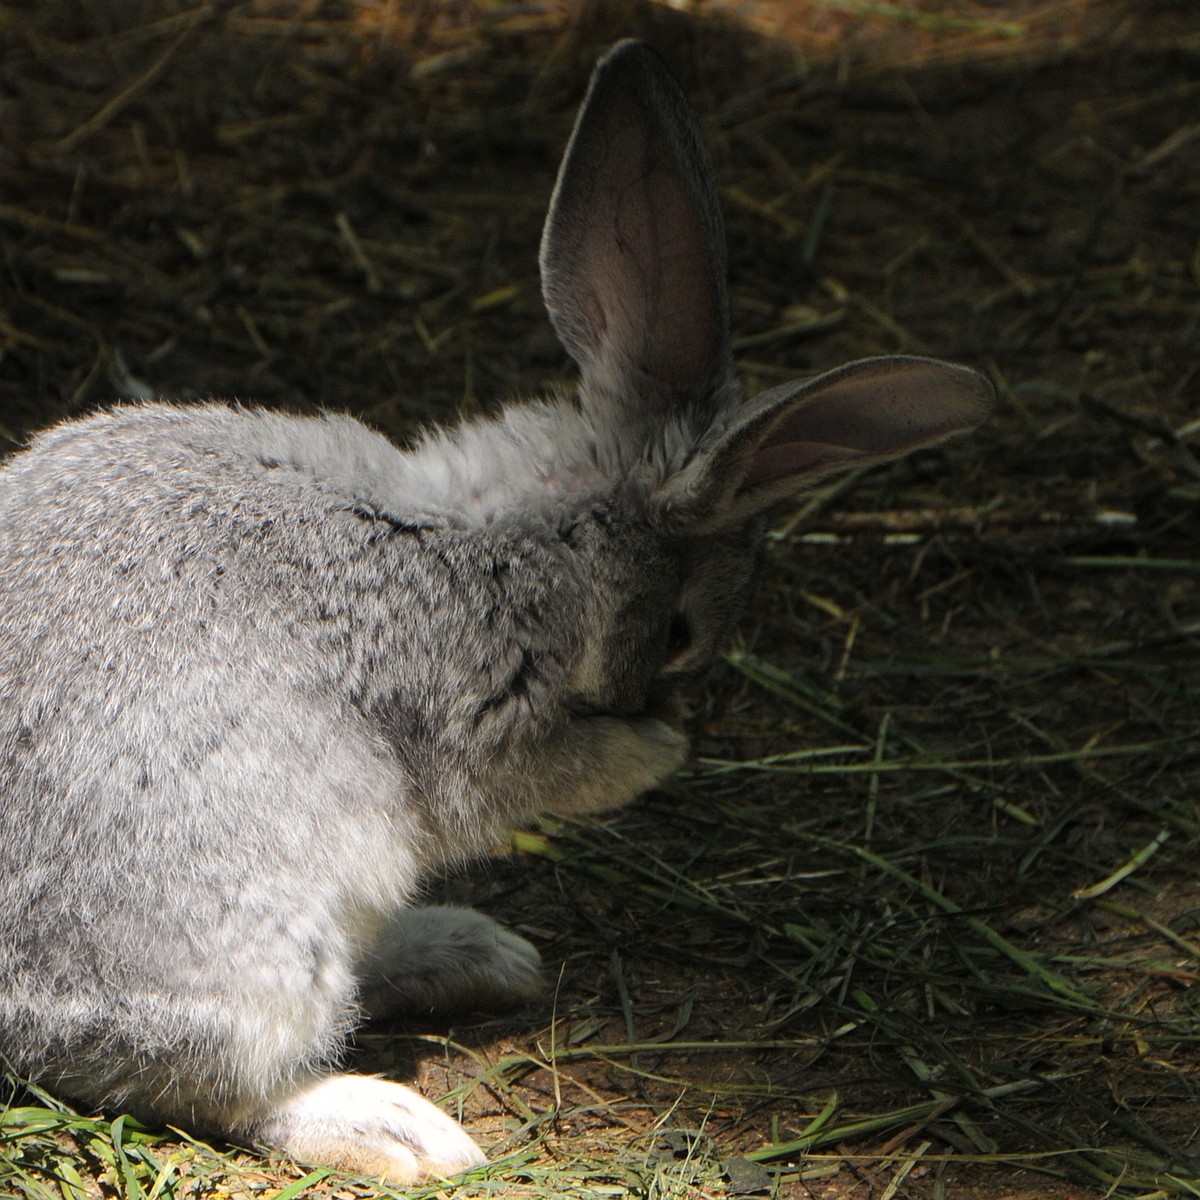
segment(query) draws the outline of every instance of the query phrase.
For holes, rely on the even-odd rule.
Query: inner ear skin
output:
[[[544,230],[540,255],[543,291],[552,324],[583,372],[582,402],[588,407],[602,394],[622,408],[621,421],[638,425],[672,410],[684,416],[706,401],[729,375],[724,225],[712,167],[695,112],[655,54],[639,43],[618,44],[599,64],[562,163]]]

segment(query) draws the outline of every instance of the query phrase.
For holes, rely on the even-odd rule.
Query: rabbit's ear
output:
[[[540,262],[544,298],[557,335],[583,372],[583,398],[632,406],[660,417],[673,407],[699,407],[729,374],[724,231],[713,172],[695,115],[659,58],[642,43],[624,40],[605,56],[596,68],[561,167],[543,233]]]
[[[993,385],[985,376],[969,368],[932,359],[898,356],[860,360],[806,382],[785,384],[762,393],[725,424],[704,437],[689,462],[660,486],[655,500],[670,521],[710,528],[733,528],[757,512],[799,492],[821,478],[843,470],[884,461],[974,427],[986,417],[996,399]]]

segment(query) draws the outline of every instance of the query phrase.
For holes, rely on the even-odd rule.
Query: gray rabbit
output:
[[[540,959],[531,944],[470,909],[416,906],[422,879],[488,849],[505,830],[539,812],[584,813],[620,807],[670,776],[686,758],[677,697],[714,658],[744,602],[767,510],[832,472],[892,458],[978,424],[992,405],[992,385],[968,368],[915,357],[874,358],[742,400],[729,357],[723,230],[714,177],[694,113],[653,52],[627,40],[598,64],[557,180],[539,256],[545,299],[557,334],[582,371],[580,389],[432,434],[405,452],[346,416],[304,418],[217,404],[124,406],[50,429],[0,469],[0,1049],[17,1071],[87,1105],[120,1109],[401,1183],[455,1173],[485,1160],[474,1141],[435,1106],[399,1083],[334,1072],[348,1033],[366,1016],[511,1006],[538,992]]]

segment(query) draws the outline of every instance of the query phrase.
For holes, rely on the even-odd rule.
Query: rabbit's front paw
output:
[[[572,725],[570,735],[584,771],[574,789],[555,799],[553,811],[566,814],[593,813],[621,807],[669,778],[686,760],[688,745],[686,736],[659,719],[651,717],[629,718],[598,716],[578,719]]]
[[[332,1166],[346,1172],[380,1178],[404,1187],[424,1179],[448,1177],[487,1161],[481,1150],[457,1123],[411,1089],[386,1080],[352,1075],[338,1075],[319,1079],[292,1095],[273,1113],[247,1130],[253,1141],[303,1163]]]
[[[514,1008],[538,996],[542,990],[541,959],[533,944],[471,908],[432,906],[404,910],[391,924],[363,965],[360,1002],[371,1016],[407,1013],[498,1011]]]

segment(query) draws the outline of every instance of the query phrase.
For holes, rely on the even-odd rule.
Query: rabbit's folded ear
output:
[[[805,382],[784,384],[760,394],[729,421],[703,438],[689,462],[660,486],[654,500],[669,522],[729,529],[828,475],[851,468],[888,460],[976,426],[987,416],[995,400],[994,386],[985,376],[967,367],[927,358],[897,356],[860,360]]]
[[[730,372],[724,231],[712,167],[693,111],[657,56],[639,41],[620,42],[597,66],[562,163],[543,234],[540,261],[544,297],[556,333],[583,373],[582,402],[624,406],[628,417],[661,419],[669,410],[700,410]]]

